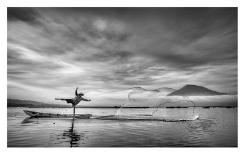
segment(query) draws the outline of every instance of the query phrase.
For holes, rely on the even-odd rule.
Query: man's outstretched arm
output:
[[[55,100],[62,100],[67,102],[68,103],[73,103],[73,100],[71,99],[58,98],[55,98]]]
[[[78,86],[75,91],[75,96],[78,96],[78,91],[77,93],[78,88]]]
[[[83,101],[91,101],[91,99],[82,98]]]

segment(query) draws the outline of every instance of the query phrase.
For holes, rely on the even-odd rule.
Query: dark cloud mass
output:
[[[78,85],[85,91],[87,95],[96,98],[102,98],[111,97],[110,93],[120,97],[125,96],[125,90],[138,86],[153,89],[160,87],[169,87],[177,89],[186,84],[195,84],[205,86],[218,91],[229,93],[237,93],[237,8],[13,8],[9,7],[8,13],[8,97],[50,101],[57,96],[66,96],[73,95],[73,89]]]
[[[17,20],[30,23],[35,23],[37,22],[37,18],[38,14],[34,9],[30,8],[11,8],[11,7],[7,9],[7,17],[8,21],[19,21]]]

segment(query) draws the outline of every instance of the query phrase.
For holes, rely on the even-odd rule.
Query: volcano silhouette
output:
[[[225,95],[227,94],[219,92],[212,90],[211,90],[202,86],[192,85],[187,85],[167,95],[168,96],[206,96],[221,95]]]

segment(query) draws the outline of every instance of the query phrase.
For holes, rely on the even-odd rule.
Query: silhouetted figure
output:
[[[73,98],[55,98],[55,100],[63,100],[67,102],[67,103],[71,103],[73,108],[73,119],[75,116],[75,108],[77,104],[81,101],[92,101],[89,99],[83,98],[84,94],[83,93],[79,93],[77,92],[78,88],[78,86],[75,91],[75,97]]]

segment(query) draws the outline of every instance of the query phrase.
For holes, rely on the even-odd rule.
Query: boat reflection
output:
[[[21,123],[22,124],[38,124],[38,120],[36,119],[34,119],[30,117],[26,117]]]

